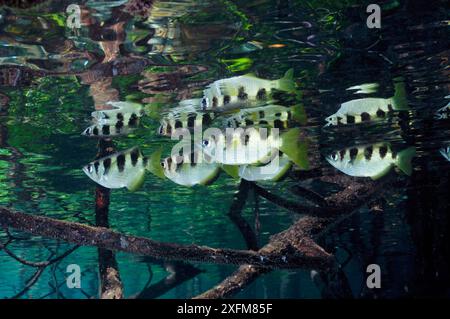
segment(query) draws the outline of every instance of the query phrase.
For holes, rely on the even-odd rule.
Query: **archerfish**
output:
[[[380,178],[387,174],[394,166],[396,166],[407,175],[411,175],[412,171],[412,166],[411,161],[415,154],[415,147],[409,147],[397,153],[393,151],[389,143],[377,143],[370,145],[358,146],[347,148],[332,152],[330,155],[326,156],[326,160],[337,169],[348,175],[358,177],[369,177],[375,180]]]
[[[213,113],[201,113],[191,112],[189,113],[183,113],[175,115],[170,114],[162,119],[158,128],[157,133],[162,136],[171,136],[176,129],[185,129],[192,130],[196,128],[201,128],[207,126],[211,124],[215,116]]]
[[[263,103],[269,101],[271,97],[271,93],[273,89],[288,92],[294,92],[295,88],[295,82],[293,78],[293,70],[289,69],[283,77],[277,80],[270,80],[258,78],[253,74],[248,74],[225,79],[218,80],[209,85],[203,92],[203,97],[201,101],[201,108],[204,110],[214,110],[219,108],[236,107],[246,106],[256,102]]]
[[[162,178],[167,178],[177,184],[190,187],[196,185],[207,185],[213,182],[219,174],[220,168],[219,164],[212,162],[210,158],[200,150],[195,150],[188,155],[184,156],[178,155],[173,155],[162,160],[161,159],[162,149],[155,151],[150,158],[148,169],[154,174]]]
[[[445,146],[447,147],[443,147],[439,150],[441,154],[446,160],[450,161],[450,146]]]
[[[136,103],[122,102],[110,102],[108,103],[116,108],[109,110],[94,111],[91,114],[94,120],[94,124],[85,129],[81,135],[97,137],[110,137],[128,134],[138,127],[140,119],[144,113],[142,105]]]
[[[99,159],[92,162],[83,167],[83,171],[95,182],[107,188],[113,189],[125,187],[131,191],[135,191],[143,185],[148,160],[137,147],[134,147],[125,151],[116,153]]]
[[[294,128],[277,135],[278,130],[262,128],[258,129],[251,127],[249,128],[228,129],[218,132],[213,132],[209,135],[204,136],[201,146],[204,152],[216,162],[227,165],[240,165],[268,163],[272,157],[280,151],[286,154],[296,164],[302,168],[307,169],[309,165],[307,154],[307,140],[303,137],[299,128]]]
[[[291,107],[287,107],[279,105],[266,105],[268,106],[257,107],[241,110],[236,114],[229,117],[225,120],[224,126],[232,128],[255,126],[272,127],[272,128],[285,129],[289,127],[289,121],[294,120],[298,122],[302,122],[302,120],[306,118],[304,111],[301,105],[295,105]]]
[[[90,113],[94,120],[121,120],[124,113],[129,114],[129,118],[134,114],[135,117],[142,117],[144,114],[144,109],[142,104],[124,101],[111,101],[106,104],[113,107],[112,109],[104,110],[98,110]]]
[[[357,99],[342,103],[338,111],[325,119],[327,123],[325,126],[330,126],[352,124],[357,124],[363,122],[375,121],[384,119],[394,112],[394,111],[407,110],[408,108],[405,91],[404,82],[394,82],[395,93],[393,97],[389,98],[365,98]]]

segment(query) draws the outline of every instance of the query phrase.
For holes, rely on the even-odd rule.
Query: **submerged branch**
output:
[[[96,227],[18,212],[0,206],[0,221],[1,225],[37,235],[64,241],[80,245],[91,246],[158,258],[221,264],[234,264],[238,265],[249,264],[272,268],[297,268],[301,267],[321,269],[329,265],[329,254],[311,255],[309,251],[302,252],[287,245],[281,254],[263,250],[257,252],[246,250],[222,249],[196,245],[183,245],[171,243],[162,243],[146,238],[122,234],[103,227]]]

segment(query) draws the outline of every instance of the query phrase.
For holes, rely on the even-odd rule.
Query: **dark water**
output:
[[[323,173],[345,174],[334,169],[324,158],[330,153],[350,146],[384,142],[399,150],[414,146],[416,150],[411,177],[392,169],[401,183],[391,184],[375,202],[360,207],[353,215],[327,230],[318,243],[335,256],[343,272],[318,284],[311,281],[310,270],[276,270],[259,278],[234,296],[248,298],[314,298],[343,296],[358,298],[392,298],[416,296],[448,296],[450,284],[449,262],[448,171],[450,162],[439,152],[450,144],[448,119],[438,117],[435,112],[449,104],[449,11],[446,2],[398,1],[382,2],[381,29],[369,29],[366,24],[368,2],[350,1],[156,1],[147,7],[137,5],[138,1],[45,1],[25,9],[6,7],[0,8],[0,205],[23,212],[92,225],[102,223],[95,211],[95,183],[80,169],[103,151],[99,139],[80,135],[91,123],[91,111],[108,109],[108,101],[130,101],[142,104],[145,111],[136,130],[107,142],[118,152],[136,146],[148,157],[162,144],[167,150],[173,142],[156,134],[160,119],[183,100],[201,97],[203,89],[214,81],[252,72],[263,79],[277,79],[293,67],[299,98],[307,115],[307,122],[302,125],[315,151],[310,157],[311,166]],[[210,186],[185,187],[147,173],[143,187],[135,192],[123,188],[110,191],[109,227],[117,231],[167,242],[204,245],[219,248],[247,249],[247,242],[229,214],[240,183],[223,172]],[[126,298],[135,296],[147,287],[145,297],[172,298],[191,298],[214,286],[237,268],[233,265],[187,264],[157,260],[118,252],[116,258]],[[99,253],[97,248],[82,246],[65,258],[47,267],[20,298],[97,298],[99,289]],[[394,79],[404,79],[408,109],[394,114],[390,119],[369,123],[325,127],[325,118],[335,113],[343,102],[366,97],[390,98],[395,95]],[[258,248],[266,244],[270,236],[286,229],[301,216],[255,194],[251,189],[240,213],[256,235]],[[31,261],[45,261],[51,253],[60,254],[73,246],[61,242],[12,230],[15,239],[7,247],[17,255]],[[26,288],[36,270],[19,262],[0,249],[0,298],[11,298]],[[307,204],[305,198],[293,192],[293,186],[300,185],[326,196],[335,192],[333,185],[320,182],[320,178],[298,179],[302,172],[295,168],[280,182],[257,182],[262,187],[290,201]],[[66,266],[78,263],[82,272],[82,289],[68,289],[65,283]],[[366,288],[366,266],[379,263],[382,271],[382,288],[373,290]],[[72,2],[81,5],[82,28],[69,29],[65,10]],[[175,286],[165,285],[174,268],[177,273],[193,271],[192,276],[177,281]],[[347,88],[368,83],[378,84],[373,92],[356,94]],[[0,231],[0,239],[4,244],[8,235]]]

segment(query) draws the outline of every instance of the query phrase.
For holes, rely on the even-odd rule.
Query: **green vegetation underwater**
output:
[[[387,299],[450,296],[450,218],[449,199],[450,141],[450,41],[450,8],[447,1],[382,0],[378,1],[328,0],[49,0],[43,1],[1,0],[0,9],[0,299],[126,299],[181,298]]]

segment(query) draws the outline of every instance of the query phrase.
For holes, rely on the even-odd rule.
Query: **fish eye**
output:
[[[161,136],[163,133],[163,125],[161,125],[158,130],[158,132]]]
[[[209,144],[209,140],[205,139],[202,141],[202,145],[205,147],[207,147]]]
[[[338,160],[338,156],[336,152],[333,152],[330,157],[331,157],[331,158],[333,161],[337,161]]]
[[[90,164],[89,163],[88,168],[89,173],[93,173],[93,166],[94,165]]]
[[[160,164],[162,168],[166,168],[166,161],[161,161]]]

